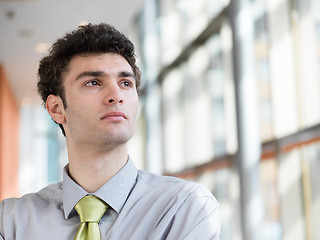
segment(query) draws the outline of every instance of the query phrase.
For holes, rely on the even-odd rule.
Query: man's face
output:
[[[63,125],[66,133],[67,141],[77,145],[82,144],[95,146],[104,148],[108,146],[114,147],[126,143],[132,136],[134,132],[136,118],[138,106],[138,97],[136,87],[135,79],[132,68],[122,56],[114,53],[106,53],[104,54],[93,54],[81,56],[76,56],[72,58],[63,79],[67,107],[64,111],[65,119]]]

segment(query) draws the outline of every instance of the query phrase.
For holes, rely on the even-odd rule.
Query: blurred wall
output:
[[[0,200],[4,198],[10,197],[17,196],[18,192],[18,145],[19,116],[19,108],[7,79],[3,66],[0,65]]]

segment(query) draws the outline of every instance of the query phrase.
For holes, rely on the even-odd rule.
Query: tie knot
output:
[[[84,222],[92,222],[99,223],[100,220],[102,216],[103,216],[107,209],[107,207],[106,203],[99,198],[95,196],[90,196],[88,195],[84,197],[76,204],[75,209],[79,215],[80,217],[81,223]]]

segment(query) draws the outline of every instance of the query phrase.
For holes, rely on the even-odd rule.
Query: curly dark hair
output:
[[[141,78],[141,74],[136,62],[135,52],[133,43],[124,35],[112,26],[108,24],[102,23],[100,24],[90,24],[78,27],[77,29],[67,34],[55,42],[50,49],[49,55],[43,58],[40,62],[38,70],[38,92],[40,95],[45,106],[48,95],[52,94],[58,96],[61,98],[65,108],[67,108],[67,104],[64,91],[62,75],[66,70],[72,58],[77,55],[92,53],[115,53],[120,55],[126,59],[130,66],[131,66],[136,79],[136,86],[139,91],[139,89]],[[61,123],[59,125],[64,135],[65,133]]]

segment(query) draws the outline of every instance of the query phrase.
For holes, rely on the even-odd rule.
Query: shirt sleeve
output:
[[[196,192],[190,194],[185,200],[177,212],[173,221],[169,232],[166,239],[175,240],[192,240],[196,239],[211,240],[219,240],[220,230],[220,207],[218,202],[208,190],[201,186]]]
[[[2,200],[0,203],[0,240],[4,240],[4,237],[2,236],[3,234],[3,223],[4,225],[3,220],[4,204],[4,203]]]

